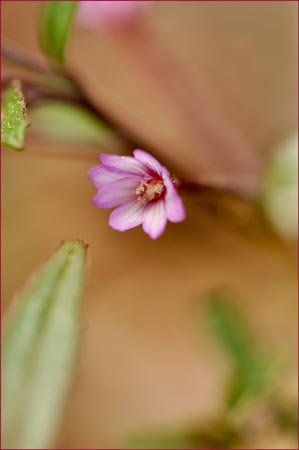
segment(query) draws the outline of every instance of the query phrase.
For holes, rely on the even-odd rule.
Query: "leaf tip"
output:
[[[67,240],[62,240],[60,243],[59,247],[63,245],[68,243],[69,244],[78,244],[83,247],[84,250],[87,250],[89,248],[90,244],[82,238],[73,238],[75,239]]]

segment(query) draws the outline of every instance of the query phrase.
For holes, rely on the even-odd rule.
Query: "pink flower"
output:
[[[184,220],[186,215],[183,203],[174,186],[174,182],[167,168],[163,166],[150,154],[142,150],[136,149],[133,153],[135,157],[104,154],[100,155],[101,164],[94,167],[87,173],[99,191],[92,201],[95,205],[102,208],[109,208],[118,207],[110,214],[109,224],[114,230],[123,231],[142,225],[144,231],[153,239],[157,239],[164,231],[168,220],[172,222],[180,222]]]
[[[107,1],[80,1],[77,14],[78,21],[84,26],[88,27],[97,27],[100,25],[116,26],[127,25],[136,21],[144,13],[150,2],[148,1]]]

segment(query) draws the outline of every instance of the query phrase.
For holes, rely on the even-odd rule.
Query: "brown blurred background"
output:
[[[106,448],[119,446],[128,433],[159,425],[170,425],[197,419],[204,421],[218,414],[228,373],[227,361],[215,342],[204,320],[195,326],[196,303],[209,289],[219,285],[229,285],[236,294],[242,311],[264,346],[282,356],[288,367],[283,389],[294,392],[297,384],[297,266],[294,250],[263,229],[235,231],[233,227],[225,227],[191,200],[186,198],[188,217],[182,225],[168,225],[166,233],[154,243],[139,228],[123,234],[108,228],[108,212],[96,208],[90,203],[95,191],[86,174],[103,149],[64,147],[35,137],[31,129],[24,153],[3,149],[2,156],[2,302],[4,308],[32,270],[54,250],[61,240],[79,237],[90,243],[91,265],[82,312],[82,337],[77,373],[58,444],[62,448]],[[91,32],[76,26],[72,34],[68,51],[68,65],[96,104],[105,109],[117,124],[121,125],[171,167],[192,180],[213,176],[233,182],[249,176],[258,181],[268,157],[280,141],[297,127],[297,2],[268,2],[156,2],[149,16],[148,31],[140,34],[139,39],[101,30]],[[3,1],[2,6],[2,42],[9,40],[42,60],[37,39],[37,25],[40,2]],[[291,448],[287,437],[274,435],[249,443],[254,448]],[[2,77],[16,72],[14,67],[2,64]]]

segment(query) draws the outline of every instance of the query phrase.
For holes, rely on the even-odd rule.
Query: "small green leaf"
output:
[[[272,360],[264,361],[261,359],[251,363],[252,364],[245,369],[236,369],[233,376],[229,389],[227,397],[227,407],[230,409],[240,404],[239,403],[254,397],[258,394],[263,394],[266,390],[272,380],[272,375],[274,375],[274,370],[276,361]]]
[[[2,98],[1,127],[1,141],[2,145],[18,150],[22,150],[24,148],[24,144],[26,128],[30,125],[26,115],[26,110],[25,103],[19,84],[16,79],[12,84],[12,85],[3,91]]]
[[[64,64],[66,45],[77,6],[77,1],[51,1],[44,4],[41,19],[41,36],[40,34],[41,45],[45,53],[56,62],[60,64]]]
[[[53,444],[59,424],[74,365],[80,326],[79,309],[84,277],[86,246],[83,242],[76,240],[63,243],[40,270],[32,277],[22,293],[14,302],[4,325],[2,344],[2,447],[7,448],[48,448]]]
[[[267,387],[272,376],[276,373],[277,365],[276,359],[267,357],[263,355],[248,327],[246,320],[242,317],[235,305],[230,295],[221,290],[214,290],[209,294],[207,298],[209,319],[217,336],[230,357],[233,364],[233,376],[229,388],[227,398],[227,406],[230,410],[242,401],[263,392]]]
[[[230,296],[220,290],[214,290],[207,296],[209,318],[215,332],[224,347],[237,367],[246,368],[251,365],[255,358],[254,355],[254,340],[246,322],[241,316],[234,304]]]
[[[82,107],[72,104],[64,103],[60,101],[48,101],[38,105],[31,110],[31,116],[34,129],[48,138],[74,144],[85,144],[104,145],[111,142],[112,145],[113,131],[107,125],[102,122],[93,114]]]

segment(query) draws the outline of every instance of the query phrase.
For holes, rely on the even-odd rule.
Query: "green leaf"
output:
[[[44,135],[48,138],[62,141],[74,144],[85,144],[104,145],[112,142],[113,134],[112,130],[102,122],[93,114],[82,107],[72,104],[64,103],[60,101],[50,101],[40,104],[30,111],[34,129]]]
[[[239,369],[235,370],[232,381],[229,387],[227,398],[227,407],[230,409],[249,399],[259,394],[263,394],[271,381],[271,377],[274,373],[273,369],[275,366],[275,360],[266,360],[268,361],[257,360],[245,369]]]
[[[166,431],[165,432],[161,432],[143,433],[139,433],[129,438],[126,443],[126,448],[141,449],[173,449],[192,448],[187,438],[183,434],[177,433],[170,433]]]
[[[12,83],[12,85],[3,91],[2,98],[1,127],[1,144],[16,150],[22,150],[24,147],[25,134],[26,130],[29,125],[29,122],[26,115],[26,111],[25,102],[18,82],[17,80]]]
[[[254,353],[254,339],[245,320],[241,316],[234,304],[230,296],[222,290],[214,290],[207,296],[208,312],[209,319],[213,327],[215,333],[218,337],[230,357],[237,367],[246,368],[251,365],[255,358]]]
[[[253,336],[248,327],[247,323],[234,304],[230,295],[221,290],[213,290],[207,297],[209,319],[217,336],[230,357],[233,364],[233,376],[229,388],[227,398],[227,406],[230,410],[241,402],[265,391],[272,376],[276,373],[277,361],[273,358],[266,358],[261,352]]]
[[[225,421],[213,421],[205,424],[204,428],[197,426],[182,427],[171,430],[157,431],[138,433],[128,439],[126,443],[126,448],[153,449],[185,449],[192,448],[196,449],[201,448],[232,448],[238,438],[238,434],[234,428]]]
[[[2,447],[7,448],[48,448],[53,444],[60,421],[74,366],[80,327],[79,309],[84,277],[86,246],[83,242],[76,240],[63,243],[51,257],[29,281],[23,292],[15,300],[4,325],[2,341]]]
[[[56,62],[59,64],[63,64],[65,59],[65,50],[69,34],[77,6],[77,1],[52,1],[44,4],[41,19],[41,33],[40,35],[41,45],[45,53]]]

